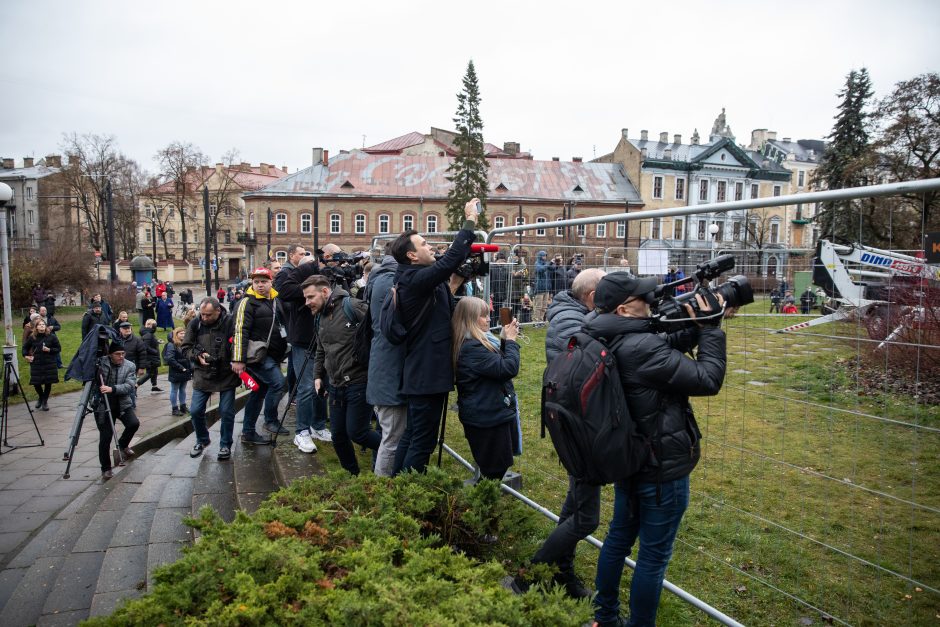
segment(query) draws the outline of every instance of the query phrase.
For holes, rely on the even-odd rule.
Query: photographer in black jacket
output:
[[[408,403],[407,425],[396,452],[396,469],[424,471],[433,451],[447,394],[453,389],[454,373],[450,356],[452,352],[451,317],[454,306],[453,290],[463,284],[463,279],[453,273],[469,256],[475,238],[474,229],[479,212],[479,200],[475,198],[465,204],[465,222],[445,254],[436,262],[432,246],[414,230],[403,232],[392,244],[391,251],[397,262],[398,304],[402,317],[410,326],[407,339],[401,390]]]
[[[629,625],[654,625],[663,581],[678,529],[689,500],[689,476],[699,460],[701,436],[688,397],[716,395],[722,386],[726,368],[725,333],[716,326],[722,320],[719,316],[698,325],[692,331],[661,335],[654,330],[650,318],[650,305],[658,281],[654,278],[638,278],[626,273],[607,274],[598,284],[593,298],[599,314],[583,326],[582,331],[609,344],[621,337],[615,355],[628,407],[640,433],[650,438],[653,455],[650,462],[629,480],[615,484],[614,514],[599,557],[594,603],[596,625],[626,625],[620,616],[619,590],[624,561],[638,537],[642,538],[631,583]],[[701,296],[695,296],[702,315],[712,311]],[[683,354],[697,344],[698,350],[695,360]],[[689,318],[695,319],[695,311],[686,303]]]

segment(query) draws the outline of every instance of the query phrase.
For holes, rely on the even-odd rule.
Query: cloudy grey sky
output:
[[[940,68],[940,3],[933,0],[853,1],[793,0],[786,2],[727,1],[601,2],[447,2],[275,2],[6,0],[0,21],[0,154],[18,159],[58,152],[63,132],[114,134],[123,152],[153,170],[153,154],[174,139],[194,143],[213,160],[235,147],[244,161],[286,164],[291,172],[309,165],[314,145],[336,151],[371,144],[411,131],[427,132],[430,126],[450,127],[467,62],[473,58],[479,76],[485,137],[490,142],[518,141],[538,159],[598,156],[613,149],[624,126],[636,137],[640,131],[681,133],[686,141],[696,127],[705,138],[722,106],[739,142],[747,143],[753,128],[767,128],[792,138],[821,138],[830,132],[839,90],[849,69],[868,66],[877,95],[884,95],[895,82]]]

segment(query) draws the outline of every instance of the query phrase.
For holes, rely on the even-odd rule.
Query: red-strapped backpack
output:
[[[543,425],[548,431],[561,462],[571,476],[595,485],[602,485],[628,479],[644,466],[650,456],[650,441],[638,432],[628,408],[614,353],[622,338],[618,338],[609,346],[587,334],[579,332],[570,339],[566,350],[549,364],[543,375],[542,406]]]

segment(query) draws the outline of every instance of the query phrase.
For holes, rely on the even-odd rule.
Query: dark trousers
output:
[[[150,380],[152,387],[157,387],[157,382],[158,370],[159,366],[148,366],[146,369],[147,378],[144,382]]]
[[[559,518],[559,523],[533,557],[532,562],[555,564],[562,573],[574,573],[575,551],[578,543],[597,529],[599,522],[601,487],[581,481],[569,476],[569,488]]]
[[[501,480],[513,462],[513,431],[514,425],[511,421],[500,425],[489,427],[479,427],[463,424],[463,428],[473,456],[483,478]]]
[[[39,398],[37,399],[40,401],[47,401],[51,393],[52,382],[48,383],[42,384],[32,384]]]
[[[407,421],[405,430],[396,452],[395,468],[397,473],[410,470],[424,472],[432,454],[437,440],[442,413],[447,397],[447,393],[427,395],[407,395]]]
[[[113,438],[113,431],[106,410],[95,411],[95,421],[100,434],[98,450],[100,463],[102,472],[112,469],[110,453],[111,442]],[[124,430],[118,440],[118,446],[123,449],[128,447],[140,424],[132,407],[127,408],[123,412],[117,409],[115,402],[112,406],[112,418],[124,424]]]
[[[377,452],[381,439],[381,434],[371,428],[372,408],[365,400],[366,384],[362,383],[337,388],[330,386],[329,391],[329,412],[331,427],[331,438],[342,467],[352,474],[359,474],[359,465],[352,444],[354,442]]]

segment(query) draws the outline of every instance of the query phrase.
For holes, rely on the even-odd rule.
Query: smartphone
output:
[[[505,327],[511,323],[513,318],[512,313],[511,307],[500,307],[499,312],[499,317],[501,326]]]

